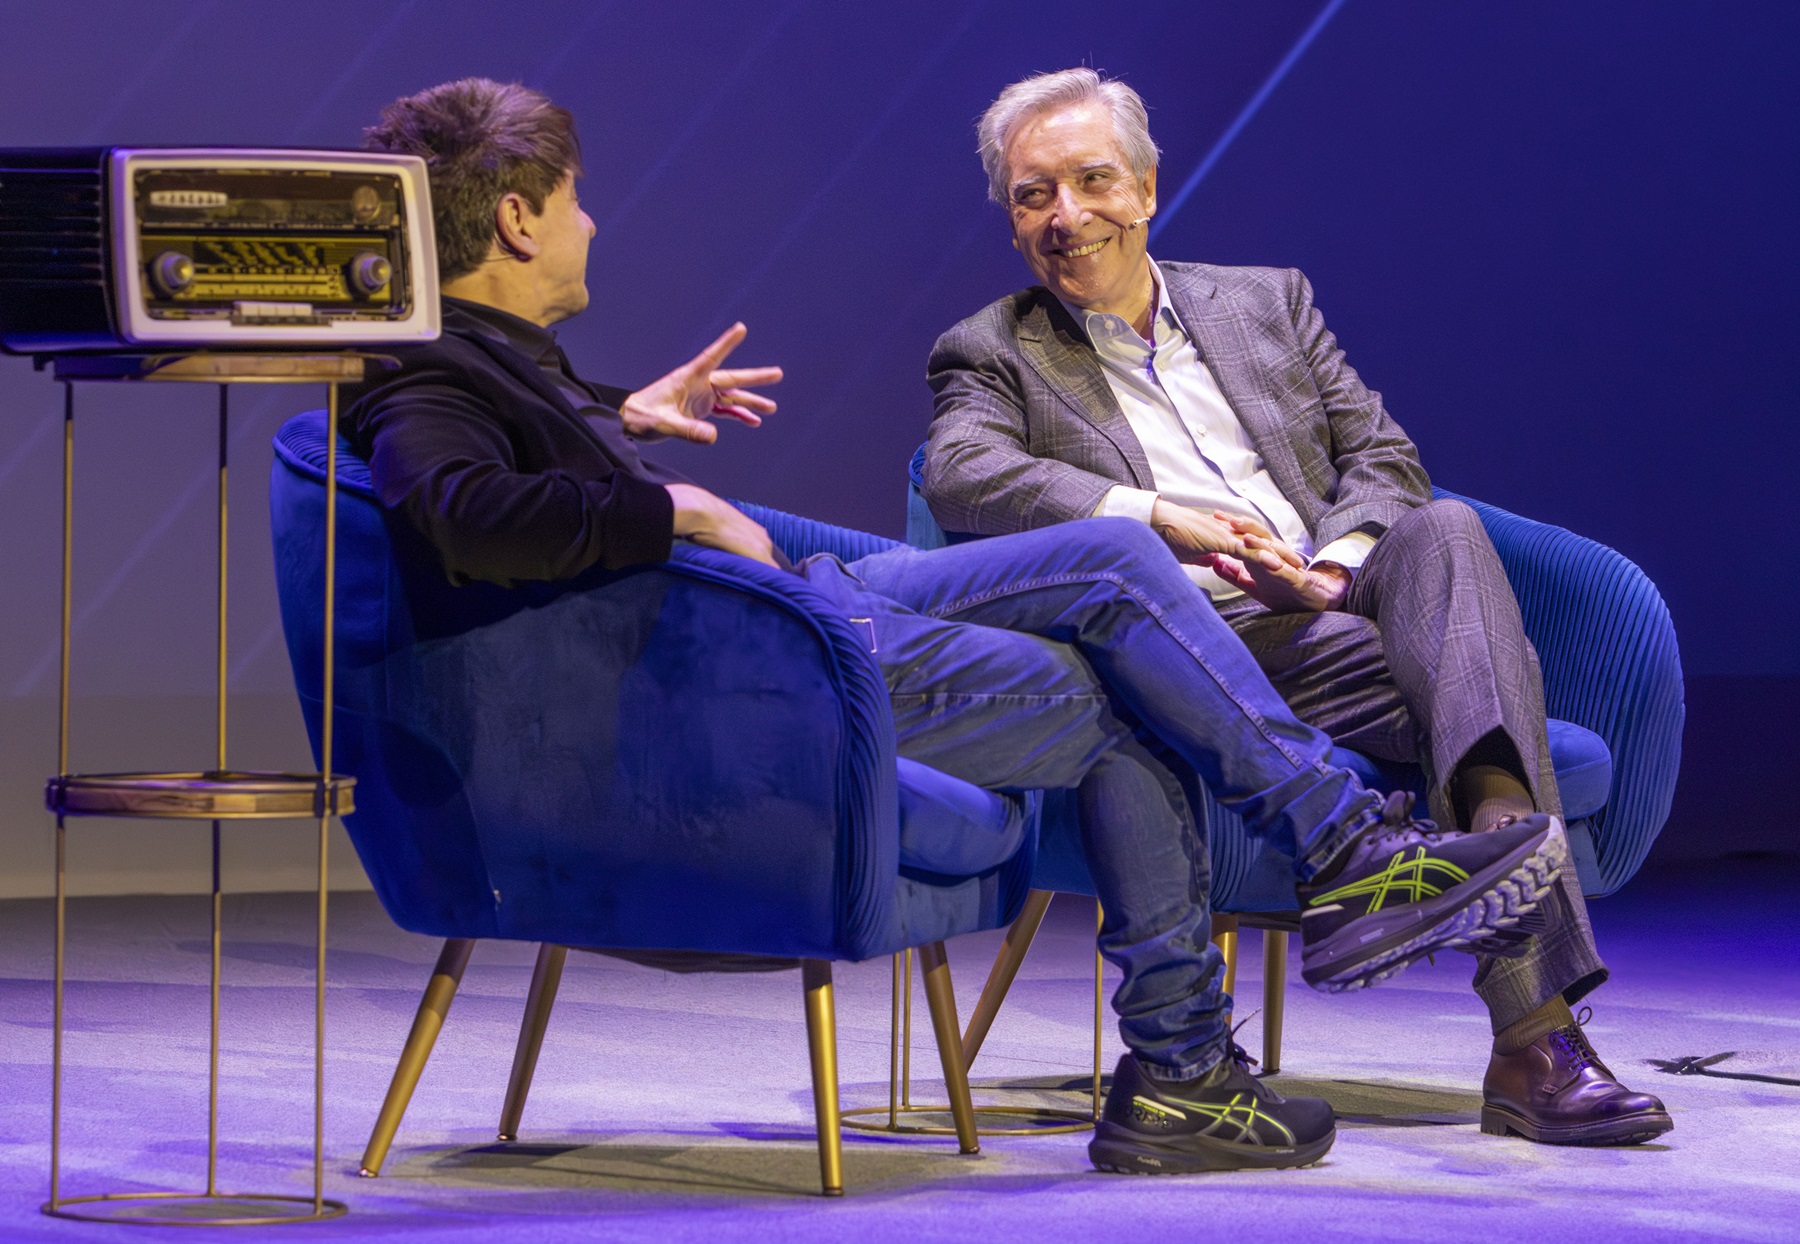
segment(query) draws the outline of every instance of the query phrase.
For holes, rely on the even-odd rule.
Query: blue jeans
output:
[[[1368,819],[1378,800],[1347,771],[1329,765],[1330,738],[1294,717],[1243,645],[1149,527],[1128,519],[1094,519],[935,550],[894,549],[844,566],[829,557],[810,559],[803,573],[854,618],[866,618],[892,698],[900,753],[990,789],[1076,788],[1084,849],[1105,913],[1099,949],[1125,976],[1113,999],[1124,1041],[1152,1075],[1175,1080],[1204,1072],[1223,1057],[1228,1041],[1222,959],[1210,943],[1209,858],[1179,784],[1156,754],[1164,748],[1192,767],[1218,798],[1297,861],[1303,879],[1329,860]]]

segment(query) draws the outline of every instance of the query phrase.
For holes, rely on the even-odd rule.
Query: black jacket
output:
[[[572,376],[551,332],[492,308],[445,299],[442,337],[436,342],[391,350],[403,366],[348,389],[340,429],[370,465],[380,504],[405,518],[436,552],[452,582],[482,580],[505,584],[569,578],[596,564],[610,569],[668,559],[672,539],[673,505],[663,483],[686,481],[678,473],[641,459],[615,413],[628,391],[587,384]]]

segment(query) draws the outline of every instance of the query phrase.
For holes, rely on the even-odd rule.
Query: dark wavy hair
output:
[[[428,166],[440,281],[450,281],[474,271],[487,255],[495,235],[495,207],[506,193],[519,193],[537,213],[565,175],[580,174],[580,149],[572,115],[541,93],[517,83],[503,84],[480,77],[447,82],[395,101],[383,109],[379,123],[363,131],[366,149],[423,156]]]

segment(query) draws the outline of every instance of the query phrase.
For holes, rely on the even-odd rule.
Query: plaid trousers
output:
[[[1435,500],[1412,510],[1384,532],[1357,573],[1342,610],[1319,614],[1274,614],[1245,597],[1220,602],[1220,613],[1244,641],[1278,691],[1302,720],[1332,736],[1337,743],[1377,758],[1420,763],[1427,774],[1431,814],[1442,825],[1456,824],[1449,787],[1459,765],[1475,744],[1498,730],[1513,742],[1538,810],[1560,815],[1561,808],[1547,742],[1541,672],[1501,564],[1476,514],[1460,501]],[[1474,982],[1497,1032],[1560,993],[1572,1003],[1605,981],[1610,973],[1598,956],[1583,896],[1571,865],[1561,875],[1544,907],[1551,923],[1517,958],[1480,957]]]

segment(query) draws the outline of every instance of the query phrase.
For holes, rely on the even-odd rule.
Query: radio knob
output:
[[[386,257],[374,252],[365,251],[356,256],[347,266],[348,279],[353,291],[360,296],[368,297],[388,284],[393,276],[392,264]]]
[[[358,185],[352,193],[350,202],[353,219],[357,222],[366,224],[374,219],[381,207],[380,197],[373,187],[366,185]]]
[[[174,297],[192,285],[196,274],[195,264],[189,256],[177,251],[165,251],[156,257],[149,266],[149,275],[152,286],[164,298]]]

